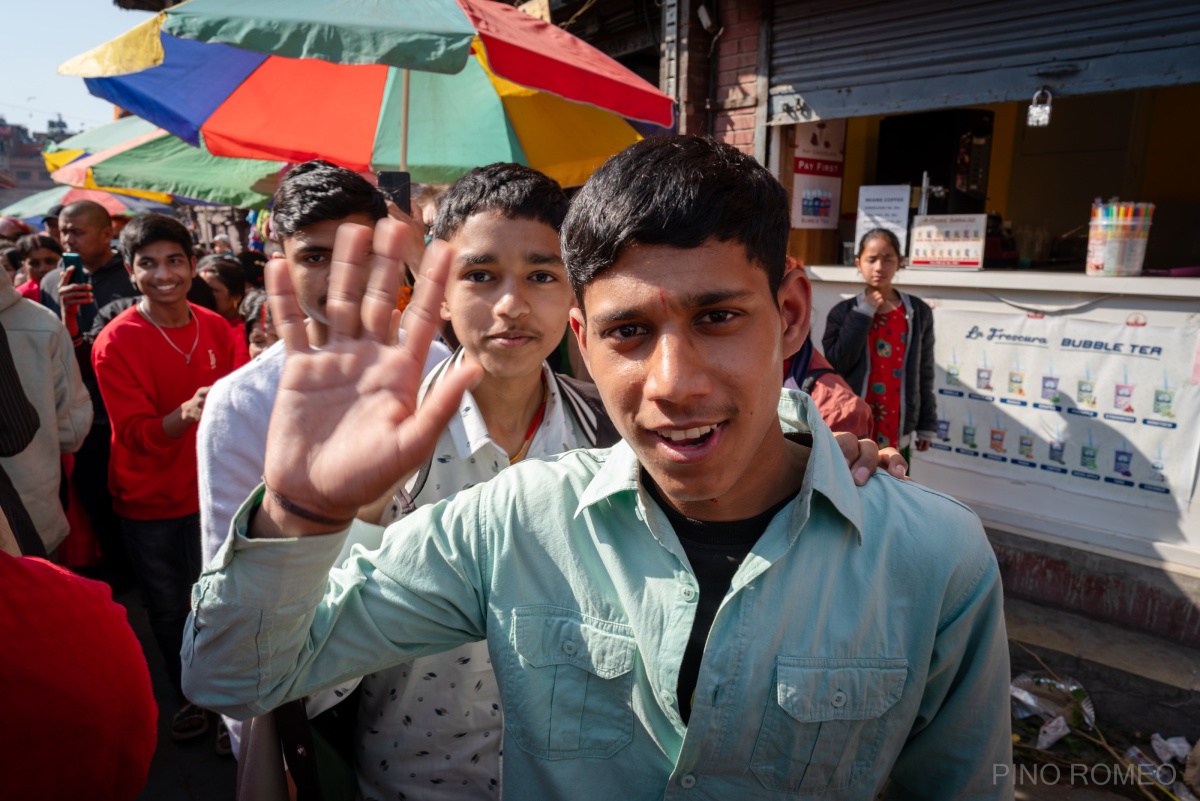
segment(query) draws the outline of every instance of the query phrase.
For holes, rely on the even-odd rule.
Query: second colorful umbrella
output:
[[[66,205],[81,200],[90,200],[98,203],[107,209],[112,215],[129,215],[152,212],[168,214],[173,213],[172,207],[136,197],[96,190],[82,189],[69,186],[60,186],[40,192],[22,199],[0,210],[0,216],[10,216],[33,222],[40,225],[42,217],[55,205]]]
[[[280,162],[249,159],[222,158],[187,143],[163,130],[137,118],[126,118],[78,136],[91,138],[81,143],[76,137],[50,147],[44,155],[49,165],[64,151],[73,153],[90,141],[109,143],[115,139],[112,128],[131,135],[126,139],[99,151],[84,155],[54,170],[51,177],[58,182],[84,188],[116,187],[125,190],[143,190],[160,192],[206,202],[249,208],[263,208],[269,203],[284,164]]]

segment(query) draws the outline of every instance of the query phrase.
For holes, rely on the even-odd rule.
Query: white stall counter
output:
[[[895,281],[896,286],[987,289],[1008,291],[1018,289],[1036,292],[1101,294],[1149,297],[1200,298],[1200,277],[1179,278],[1152,276],[1112,277],[1089,277],[1082,273],[1055,272],[1032,270],[996,270],[970,271],[905,269],[899,272]],[[835,283],[861,283],[856,268],[848,266],[816,266],[806,268],[811,280]]]
[[[984,443],[970,469],[962,469],[913,453],[913,478],[970,505],[990,527],[1200,576],[1200,504],[1196,500],[1197,429],[1200,416],[1192,413],[1200,390],[1200,278],[1136,277],[1089,277],[1083,274],[1018,270],[967,272],[911,270],[900,271],[895,286],[925,299],[935,310],[935,334],[939,314],[948,330],[939,344],[939,396],[948,407],[964,408],[946,387],[946,362],[969,359],[946,356],[950,336],[962,338],[960,328],[976,314],[982,331],[1028,332],[1058,331],[1048,350],[1004,350],[1005,341],[990,343],[987,350],[997,374],[995,391],[985,393],[990,400],[972,406]],[[1066,397],[1059,414],[1074,440],[1085,430],[1094,432],[1101,455],[1092,468],[1079,464],[1079,448],[1064,460],[1067,479],[1033,468],[1022,478],[1013,465],[1019,432],[1034,436],[1031,408],[1051,405],[1043,374],[1061,375],[1064,391],[1082,369],[1108,378],[1092,413]],[[1064,332],[1085,331],[1076,344],[1089,346],[1104,339],[1135,341],[1158,337],[1170,362],[1155,364],[1150,378],[1146,361],[1135,364],[1146,376],[1138,383],[1137,414],[1121,416],[1112,406],[1112,386],[1136,383],[1126,375],[1132,362],[1123,351],[1064,351]],[[862,290],[861,279],[853,266],[817,266],[806,268],[813,287],[812,341],[820,348],[828,311],[838,302]],[[1153,462],[1176,470],[1170,503],[1139,491]],[[1134,453],[1128,481],[1112,462],[1116,451]],[[986,440],[991,429],[1008,430],[1003,449],[990,454]],[[1151,386],[1171,390],[1165,418],[1157,419],[1159,392],[1150,393]],[[1040,422],[1042,439],[1055,439],[1052,409]],[[1130,443],[1099,448],[1101,437],[1129,437]],[[1098,478],[1092,483],[1070,480],[1093,471]],[[1009,371],[1021,374],[1029,387],[1014,385]],[[1036,363],[1057,347],[1052,366]],[[1155,446],[1136,444],[1150,436],[1160,436]],[[1155,425],[1171,429],[1167,435],[1151,430]],[[1170,416],[1171,403],[1182,416]],[[980,344],[961,344],[963,352]]]

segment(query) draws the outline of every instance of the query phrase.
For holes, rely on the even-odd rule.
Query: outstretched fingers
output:
[[[430,344],[440,329],[439,310],[443,299],[451,262],[454,254],[453,248],[443,241],[435,240],[425,252],[418,280],[415,286],[412,299],[405,311],[402,324],[405,334],[405,348],[416,357],[419,363],[423,363]]]
[[[310,351],[304,313],[301,309],[292,284],[286,260],[280,257],[271,259],[265,267],[265,281],[272,318],[272,325],[289,353]]]
[[[357,338],[361,329],[363,300],[372,266],[372,248],[373,232],[372,227],[350,223],[344,223],[338,227],[333,250],[326,309],[329,326],[330,340]]]
[[[378,342],[388,342],[391,332],[393,313],[396,309],[396,303],[400,282],[400,261],[408,239],[413,235],[411,227],[384,217],[376,224],[373,241],[373,254],[370,260],[370,272],[362,305],[362,322],[365,334]]]
[[[430,388],[429,393],[412,415],[401,424],[397,431],[397,445],[401,454],[421,454],[423,458],[413,463],[418,464],[428,460],[434,450],[438,438],[458,411],[463,393],[476,384],[482,374],[482,368],[471,359],[466,359],[452,368]]]

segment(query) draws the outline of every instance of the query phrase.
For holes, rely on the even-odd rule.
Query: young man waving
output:
[[[778,366],[802,341],[799,285],[783,273],[788,224],[786,193],[762,167],[734,149],[696,137],[657,137],[632,146],[600,169],[578,196],[563,228],[564,256],[580,304],[571,326],[623,443],[520,464],[448,501],[419,509],[390,531],[382,547],[330,572],[349,522],[362,504],[423,462],[478,370],[467,364],[444,375],[419,407],[414,372],[435,329],[434,309],[451,254],[432,247],[403,349],[386,348],[400,237],[391,225],[378,225],[371,257],[366,230],[340,231],[330,292],[330,340],[319,353],[308,347],[280,265],[272,265],[280,330],[290,352],[272,421],[262,487],[244,507],[217,559],[201,579],[185,649],[189,691],[207,703],[245,716],[383,665],[486,638],[506,711],[505,785],[516,798],[774,797],[776,793],[823,792],[825,798],[872,798],[889,783],[896,797],[1011,798],[1012,784],[993,783],[993,765],[1010,760],[1007,654],[998,570],[978,520],[965,506],[913,484],[878,475],[860,489],[841,465],[834,439],[804,395],[779,390]]]

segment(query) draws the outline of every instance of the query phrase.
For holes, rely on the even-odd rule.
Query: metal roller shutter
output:
[[[779,124],[1031,99],[1037,88],[1047,85],[1054,93],[1079,94],[1200,82],[1200,1],[1191,0],[1007,0],[987,2],[879,2],[875,0],[845,0],[836,4],[807,0],[774,5],[770,65],[769,123]]]

